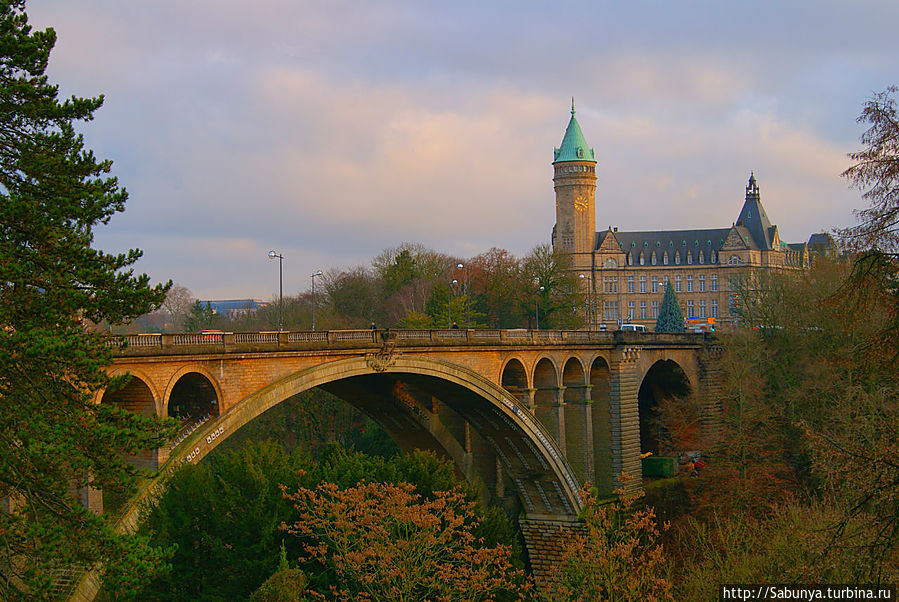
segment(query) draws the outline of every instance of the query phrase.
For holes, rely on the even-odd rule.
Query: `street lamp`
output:
[[[538,307],[539,293],[545,290],[545,286],[539,286],[539,288],[535,290],[535,320],[536,330],[539,330],[539,314]]]
[[[450,284],[450,294],[448,298],[447,305],[447,328],[451,328],[451,304],[455,291],[455,287],[458,283],[457,279],[453,279]]]
[[[465,275],[465,281],[463,289],[463,292],[465,296],[466,312],[466,328],[470,330],[470,300],[469,281],[468,270],[462,262],[456,265],[458,269],[464,269]]]
[[[278,258],[279,262],[279,331],[283,330],[283,256],[272,249],[267,255],[271,259]]]
[[[311,275],[312,283],[312,331],[315,331],[315,276],[322,276],[322,271],[318,270]]]

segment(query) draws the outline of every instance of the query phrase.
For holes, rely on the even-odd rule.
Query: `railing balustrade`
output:
[[[629,339],[635,336],[642,341],[656,335],[649,333],[621,333],[616,331],[558,330],[496,329],[426,329],[370,330],[359,330],[301,331],[277,332],[271,331],[240,333],[211,331],[197,333],[112,335],[108,337],[105,344],[117,354],[128,354],[130,349],[134,355],[154,354],[156,350],[171,349],[177,347],[206,346],[211,351],[231,350],[240,345],[256,345],[255,350],[268,349],[290,349],[305,345],[320,347],[340,343],[354,343],[364,347],[381,346],[387,339],[403,345],[452,344],[483,344],[487,341],[493,341],[499,344],[547,344],[600,342],[609,343],[622,336]],[[675,339],[692,344],[698,339],[694,332],[681,335],[664,335],[666,341]]]
[[[459,329],[451,329],[447,330],[440,330],[436,331],[437,338],[450,339],[463,339],[463,340],[467,338],[467,331]]]
[[[298,332],[287,332],[287,342],[328,342],[328,331],[300,331]]]
[[[469,331],[471,338],[480,339],[500,339],[502,331],[498,329],[474,329]]]
[[[372,341],[376,331],[368,330],[339,330],[337,331],[329,331],[334,336],[333,341]]]
[[[262,332],[258,333],[234,333],[234,343],[278,343],[278,332]]]
[[[200,345],[221,344],[223,341],[224,333],[200,333],[198,334],[176,334],[172,335],[172,344],[177,345]]]
[[[530,330],[523,329],[504,330],[505,338],[510,339],[524,339],[533,337]]]
[[[420,330],[400,330],[396,331],[397,337],[400,340],[430,340],[431,336],[431,330]]]

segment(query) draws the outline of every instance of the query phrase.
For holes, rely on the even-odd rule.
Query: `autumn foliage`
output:
[[[302,539],[304,555],[299,561],[306,566],[310,563],[319,567],[317,588],[321,599],[386,600],[492,600],[514,588],[523,593],[528,590],[523,571],[512,566],[510,548],[501,545],[486,547],[472,534],[477,522],[474,504],[460,491],[436,492],[431,500],[419,496],[411,484],[363,483],[343,490],[333,483],[322,483],[313,489],[301,488],[287,496],[299,513],[296,521],[281,528]]]
[[[583,491],[584,509],[582,514],[585,530],[582,534],[572,534],[564,546],[562,558],[550,582],[547,593],[550,599],[577,602],[642,600],[648,602],[672,600],[672,584],[668,577],[668,565],[660,540],[662,534],[669,526],[658,524],[653,508],[639,507],[636,503],[643,494],[630,494],[620,489],[614,502],[604,504],[588,491]]]

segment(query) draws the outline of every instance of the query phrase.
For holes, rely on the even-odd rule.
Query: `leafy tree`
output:
[[[183,322],[197,301],[190,290],[185,287],[176,285],[170,288],[161,307],[168,313],[173,329],[177,332],[182,326]]]
[[[888,263],[881,264],[883,271],[859,270],[850,263],[817,260],[809,271],[755,280],[744,288],[746,320],[766,327],[737,333],[722,339],[727,351],[717,367],[722,369],[722,411],[712,442],[703,448],[710,451],[710,462],[698,479],[689,479],[687,507],[702,512],[683,533],[683,543],[678,545],[685,572],[690,572],[691,546],[698,542],[713,547],[699,556],[715,555],[723,564],[702,563],[718,573],[704,575],[716,582],[746,582],[756,575],[783,582],[831,574],[836,582],[891,582],[899,565],[899,511],[897,505],[896,435],[899,431],[899,376],[895,369],[896,345],[884,330],[895,318],[896,306]],[[803,526],[792,546],[778,535],[791,524]],[[684,599],[704,597],[684,593]]]
[[[517,296],[527,310],[528,324],[534,315],[535,308],[533,306],[537,295],[537,311],[540,317],[540,327],[544,329],[562,329],[579,327],[582,323],[582,319],[577,310],[580,305],[580,286],[577,276],[570,268],[570,254],[554,251],[547,243],[536,247],[523,260],[518,285]]]
[[[840,231],[844,242],[852,249],[858,250],[877,249],[893,257],[899,256],[899,117],[894,96],[897,92],[897,86],[891,86],[884,91],[876,94],[865,105],[857,122],[870,124],[869,128],[861,137],[861,142],[866,146],[863,150],[849,154],[850,159],[857,162],[841,174],[855,186],[864,190],[863,198],[871,203],[869,207],[855,212],[860,224]]]
[[[343,323],[344,327],[366,327],[370,321],[383,322],[382,303],[378,295],[379,288],[379,281],[364,267],[360,266],[348,271],[338,272],[334,270],[327,271],[322,279],[322,284],[327,307],[343,320],[338,319],[334,320]]]
[[[295,487],[298,482],[297,471],[306,464],[301,453],[286,454],[280,446],[270,441],[249,445],[238,451],[214,455],[200,465],[186,465],[172,477],[165,492],[142,526],[142,532],[153,537],[158,544],[176,548],[170,571],[141,592],[140,600],[227,600],[246,599],[278,565],[279,550],[283,537],[277,527],[291,516],[291,505],[282,497],[280,485]]]
[[[113,256],[92,248],[93,228],[124,209],[127,193],[109,173],[112,162],[97,159],[75,131],[75,123],[90,120],[102,103],[102,97],[58,100],[58,87],[48,82],[45,71],[56,37],[53,30],[31,31],[22,0],[0,0],[0,243],[0,447],[0,499],[7,500],[7,511],[0,512],[0,598],[7,600],[47,598],[55,569],[93,565],[105,572],[107,588],[114,592],[131,591],[163,565],[163,551],[142,538],[116,535],[104,518],[88,512],[70,494],[70,488],[127,489],[137,472],[122,456],[158,446],[172,431],[157,420],[133,414],[109,404],[93,405],[93,391],[122,382],[111,382],[104,370],[111,358],[103,340],[83,330],[82,321],[117,323],[138,316],[162,303],[169,285],[150,286],[147,275],[135,276],[129,267],[142,255],[137,249]]]
[[[290,567],[286,556],[286,549],[282,541],[279,560],[278,569],[258,590],[254,591],[250,598],[251,602],[298,602],[307,598],[305,591],[309,580],[301,570]]]
[[[586,602],[596,600],[673,600],[671,582],[668,576],[668,565],[661,546],[661,532],[651,508],[637,508],[634,504],[642,494],[632,495],[618,489],[616,502],[604,505],[588,492],[583,492],[585,503],[583,514],[585,533],[570,535],[564,543],[562,557],[550,579],[549,591],[551,600]]]
[[[414,485],[404,484],[363,483],[343,490],[333,483],[322,483],[313,489],[301,488],[287,496],[299,513],[297,519],[286,527],[287,532],[298,536],[304,544],[302,561],[318,568],[318,575],[327,574],[331,579],[324,582],[313,576],[313,586],[340,599],[416,600],[434,599],[457,600],[493,600],[498,595],[525,590],[524,572],[513,567],[510,549],[504,546],[487,547],[480,544],[473,531],[478,519],[474,505],[461,491],[435,492],[432,498],[424,498],[415,493]]]
[[[192,332],[215,328],[217,325],[218,319],[209,302],[208,301],[204,304],[197,300],[193,305],[183,321],[183,326],[185,331]]]
[[[295,518],[291,505],[282,495],[281,485],[294,492],[299,486],[314,490],[320,483],[329,482],[341,489],[353,488],[363,482],[413,483],[422,499],[435,500],[439,491],[453,490],[457,485],[453,465],[431,453],[420,452],[404,455],[367,456],[334,443],[321,445],[315,457],[300,447],[289,455],[277,443],[250,441],[240,449],[221,453],[218,449],[199,465],[184,465],[173,477],[169,486],[143,525],[142,532],[153,537],[155,544],[177,548],[169,572],[140,593],[141,600],[201,600],[244,599],[262,586],[267,577],[278,571],[281,544],[285,544],[288,557],[295,560],[301,551],[301,541],[284,535],[277,526]],[[501,544],[514,550],[514,533],[509,519],[503,514],[477,509],[478,524],[474,534],[491,547]],[[307,563],[290,569],[297,572],[282,576],[285,580],[300,579],[299,572],[317,579],[319,583],[333,579]],[[468,502],[476,499],[475,490],[467,486],[463,490]]]
[[[504,249],[494,248],[471,259],[468,263],[470,291],[473,309],[484,315],[487,326],[491,328],[511,328],[520,327],[527,323],[525,301],[519,297],[523,291],[519,291],[522,279],[520,261]]]
[[[669,281],[666,288],[661,305],[658,318],[655,327],[655,332],[666,333],[676,333],[685,331],[683,314],[673,289]]]
[[[790,430],[780,408],[772,407],[768,398],[769,390],[766,382],[767,356],[764,344],[753,331],[741,331],[728,336],[725,340],[727,351],[718,363],[722,369],[720,402],[721,409],[715,431],[697,446],[676,445],[675,449],[703,449],[709,451],[710,464],[702,470],[702,479],[691,480],[688,485],[689,497],[694,516],[703,514],[743,514],[755,517],[769,516],[780,504],[788,502],[796,495],[796,476],[790,464]]]
[[[434,320],[430,315],[413,311],[411,311],[404,316],[397,324],[397,327],[403,329],[431,329],[435,327]]]

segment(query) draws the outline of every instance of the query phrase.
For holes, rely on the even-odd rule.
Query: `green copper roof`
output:
[[[574,99],[572,97],[571,117],[563,138],[560,148],[554,149],[554,163],[568,161],[595,161],[593,149],[589,148],[579,125],[575,117]]]

